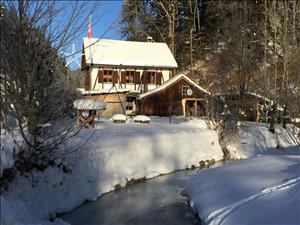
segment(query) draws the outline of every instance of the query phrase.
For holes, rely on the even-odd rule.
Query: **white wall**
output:
[[[95,90],[108,89],[112,87],[112,83],[104,83],[104,85],[101,84],[103,83],[98,83],[97,76],[99,68],[92,68],[91,75],[91,90]],[[170,78],[170,74],[169,69],[168,69],[159,70],[162,72],[162,83],[166,81]],[[127,82],[126,87],[126,89],[135,90],[135,85],[133,84],[128,84]],[[156,84],[148,84],[148,90],[151,90],[157,87]],[[121,74],[119,74],[119,78],[117,88],[120,88],[119,83],[121,80]],[[137,72],[141,72],[140,73],[141,76],[143,72],[143,69],[136,69]],[[156,71],[155,69],[151,70],[152,69],[148,69],[148,71]],[[105,69],[109,70],[112,68],[103,68],[105,71]],[[136,90],[138,89],[139,85],[136,85]],[[122,88],[125,88],[124,84],[123,83]],[[125,69],[121,69],[121,71],[125,71]],[[119,72],[119,70],[117,69],[113,69],[116,70]],[[126,70],[130,70],[132,69],[128,69]]]

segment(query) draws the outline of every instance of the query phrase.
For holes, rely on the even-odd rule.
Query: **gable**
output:
[[[154,95],[162,93],[168,90],[172,89],[176,92],[180,92],[182,86],[187,86],[194,91],[202,93],[205,95],[210,95],[210,92],[206,90],[198,85],[184,74],[179,74],[172,78],[167,81],[158,87],[145,93],[140,95],[140,99],[146,98]]]

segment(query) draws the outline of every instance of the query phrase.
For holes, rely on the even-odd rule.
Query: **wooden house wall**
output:
[[[122,114],[123,114],[122,105],[123,105],[124,110],[126,106],[126,93],[117,93],[119,94],[114,93],[109,93],[111,94],[100,94],[85,96],[83,96],[83,98],[90,99],[95,99],[99,100],[104,101],[106,102],[107,106],[106,110],[98,112],[98,116],[104,118],[108,118],[112,117],[112,115],[121,113]]]
[[[180,80],[171,85],[164,90],[153,94],[154,95],[147,96],[140,100],[139,99],[138,108],[139,113],[149,115],[168,116],[170,113],[170,109],[172,115],[183,115],[182,99],[186,98],[190,98],[205,99],[205,93],[196,88],[185,80],[181,78]],[[182,95],[182,86],[187,86],[194,91],[191,96],[186,95]]]

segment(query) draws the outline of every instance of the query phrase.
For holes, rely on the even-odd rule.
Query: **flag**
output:
[[[92,29],[91,18],[91,14],[89,18],[88,31],[88,38],[92,38]]]

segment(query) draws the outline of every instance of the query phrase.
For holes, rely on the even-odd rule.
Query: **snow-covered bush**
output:
[[[112,119],[114,123],[125,123],[127,119],[125,115],[121,114],[116,114],[112,116]]]
[[[151,120],[150,117],[143,115],[138,115],[134,117],[133,120],[134,122],[143,123],[150,123]]]

